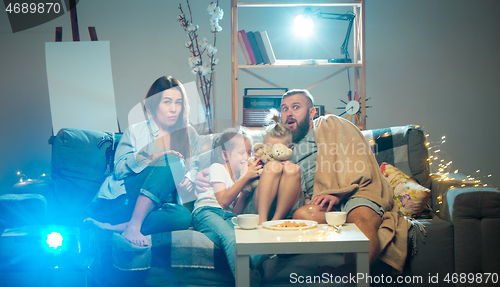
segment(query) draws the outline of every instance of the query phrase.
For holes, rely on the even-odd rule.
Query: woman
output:
[[[97,201],[99,208],[97,213],[92,214],[93,218],[87,218],[84,222],[99,228],[119,232],[134,245],[143,246],[151,244],[144,235],[175,230],[187,229],[191,223],[191,213],[181,205],[178,198],[180,193],[183,197],[193,194],[194,189],[189,174],[196,174],[197,165],[185,160],[198,153],[198,136],[193,128],[188,125],[188,106],[186,94],[182,82],[172,77],[161,77],[153,83],[146,96],[144,109],[149,116],[150,120],[130,126],[124,133],[117,147],[115,157],[115,168],[113,173],[107,177],[99,192]],[[192,165],[190,172],[184,171]]]

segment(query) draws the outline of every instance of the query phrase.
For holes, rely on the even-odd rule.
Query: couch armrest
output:
[[[441,218],[450,222],[452,222],[452,218],[448,202],[448,192],[450,195],[458,193],[465,188],[468,188],[464,192],[480,191],[485,190],[495,190],[495,189],[483,187],[476,187],[477,183],[474,181],[469,180],[465,174],[455,173],[457,174],[451,174],[447,176],[436,174],[432,174],[431,195],[430,203],[433,211]],[[450,209],[454,209],[452,205]],[[475,189],[468,189],[470,188],[477,188]]]
[[[29,225],[45,224],[47,217],[47,202],[44,196],[37,194],[2,194],[0,197],[0,228],[8,228]]]
[[[447,195],[448,205],[452,208],[450,212],[453,221],[455,233],[455,272],[460,273],[500,273],[500,246],[497,239],[500,238],[500,190],[481,188],[481,191],[477,191],[478,188],[465,188],[456,190],[450,190]]]

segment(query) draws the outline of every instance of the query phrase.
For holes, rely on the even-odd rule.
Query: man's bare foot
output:
[[[146,237],[140,232],[140,228],[139,228],[132,226],[127,226],[121,235],[124,237],[133,244],[139,246],[146,246],[150,245],[150,243]]]
[[[340,276],[349,276],[356,273],[356,266],[353,264],[344,264],[337,267],[327,266],[320,266],[316,267],[316,271],[319,273],[327,273],[331,275]]]
[[[264,280],[268,281],[272,281],[277,275],[279,272],[286,268],[288,262],[289,261],[284,258],[280,258],[277,255],[271,256],[271,258],[267,259],[262,263],[263,275]]]
[[[85,218],[83,222],[84,225],[89,227],[94,228],[105,230],[113,230],[113,226],[111,224],[107,223],[102,223],[95,220],[91,218]]]

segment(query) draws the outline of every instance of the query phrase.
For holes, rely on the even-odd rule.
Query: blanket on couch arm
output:
[[[227,263],[224,255],[205,234],[192,230],[181,230],[177,231],[159,233],[146,236],[152,245],[142,247],[131,244],[128,240],[118,233],[113,233],[112,244],[113,265],[120,270],[146,270],[152,267],[196,268],[213,269]]]
[[[314,129],[315,139],[318,149],[316,163],[317,169],[315,173],[313,196],[324,194],[347,195],[353,197],[362,197],[374,201],[384,209],[383,221],[378,231],[381,250],[380,259],[394,268],[397,272],[402,273],[407,255],[407,243],[408,233],[411,223],[398,215],[398,207],[394,200],[393,190],[382,174],[375,157],[371,151],[370,147],[360,130],[350,122],[334,115],[327,115],[314,120]],[[325,169],[324,163],[330,168]]]

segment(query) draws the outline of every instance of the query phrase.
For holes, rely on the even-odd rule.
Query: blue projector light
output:
[[[47,235],[47,239],[46,241],[49,247],[55,249],[62,246],[63,240],[63,238],[61,234],[57,232],[53,232]]]
[[[79,228],[75,227],[56,225],[37,225],[33,226],[26,226],[7,229],[0,235],[0,256],[31,256],[47,254],[54,256],[61,256],[65,254],[78,254],[81,252],[79,234]]]

